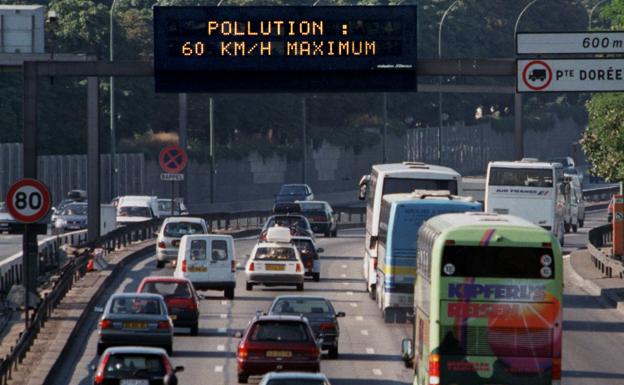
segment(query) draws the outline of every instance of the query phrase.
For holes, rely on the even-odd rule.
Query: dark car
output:
[[[316,233],[323,233],[325,237],[337,237],[337,227],[336,218],[332,208],[327,201],[300,201],[299,204],[301,208],[301,212],[309,221],[313,231]]]
[[[279,215],[274,215],[268,218],[261,231],[259,239],[261,242],[266,241],[266,235],[268,229],[275,226],[286,227],[291,228],[291,235],[296,236],[304,236],[315,237],[309,222],[305,216],[298,214],[277,214]]]
[[[172,320],[175,327],[190,328],[190,335],[198,335],[199,309],[199,302],[200,298],[197,294],[190,280],[184,278],[164,277],[151,276],[143,279],[137,291],[139,293],[146,293],[159,294],[163,296],[166,304],[169,315]]]
[[[320,282],[321,262],[319,253],[323,252],[324,248],[317,248],[313,239],[309,237],[293,236],[291,239],[291,243],[295,245],[299,251],[305,270],[305,276],[311,276],[315,282]]]
[[[320,372],[320,349],[308,322],[303,316],[274,316],[260,315],[253,318],[243,335],[236,354],[238,379],[238,383],[247,383],[250,376],[259,375],[274,371],[289,371]]]
[[[0,202],[0,233],[5,232],[9,234],[16,232],[15,229],[15,225],[17,222],[9,213],[4,202]]]
[[[73,231],[87,228],[88,210],[88,204],[85,202],[75,202],[66,205],[56,216],[53,223],[54,229],[57,233],[61,233],[65,231]]]
[[[281,186],[279,193],[275,196],[275,203],[300,201],[313,200],[314,196],[310,187],[306,184],[286,184]]]
[[[330,358],[338,358],[338,343],[340,332],[339,326],[337,318],[346,316],[344,312],[340,312],[336,313],[330,301],[322,297],[296,296],[278,296],[273,302],[269,311],[269,315],[302,315],[308,320],[316,339],[322,340],[322,349],[327,350]]]
[[[104,351],[94,375],[93,385],[116,385],[125,384],[166,385],[172,383],[171,379],[176,373],[184,370],[184,366],[178,366],[174,369],[165,350],[159,348],[139,347],[113,347]]]

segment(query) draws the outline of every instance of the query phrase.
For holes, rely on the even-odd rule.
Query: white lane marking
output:
[[[218,345],[217,347],[217,351],[225,351],[225,346],[223,345]]]
[[[369,334],[367,330],[361,330],[361,334],[365,336],[368,336]]]
[[[351,291],[347,291],[346,294],[350,296],[352,296],[354,293]]]
[[[350,284],[350,282],[343,282],[343,286],[344,285],[346,286]]]
[[[220,302],[222,303],[220,304],[224,305],[228,305],[228,301],[224,300]]]
[[[363,321],[363,316],[356,316],[356,320],[359,321]]]
[[[569,259],[571,255],[569,254],[567,254],[563,256],[563,259]]]
[[[341,274],[341,278],[346,278],[347,277],[346,274]]]
[[[374,370],[373,368],[373,374],[377,376],[382,376],[383,374],[383,372],[379,369],[375,368]]]
[[[217,373],[222,373],[223,371],[223,366],[215,366],[214,372],[215,371]]]
[[[357,303],[352,303],[354,302],[350,303],[350,306],[354,308],[358,307]]]
[[[227,314],[220,314],[220,318],[225,319],[227,318]]]
[[[219,327],[221,328],[218,328],[218,333],[225,333],[227,332],[227,328],[223,327]]]
[[[371,347],[367,347],[366,349],[366,353],[369,354],[375,354],[375,350],[372,348]]]
[[[347,267],[347,265],[346,264],[342,264],[341,267],[341,268],[346,269]]]

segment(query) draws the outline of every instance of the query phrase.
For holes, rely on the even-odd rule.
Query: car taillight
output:
[[[166,246],[165,242],[162,241],[158,243],[158,247],[162,249],[166,248]]]
[[[260,234],[259,239],[259,240],[263,242],[266,241],[267,233],[267,231],[264,231]]]
[[[553,380],[560,380],[561,378],[561,358],[555,358],[553,359],[551,375]]]
[[[187,270],[187,263],[185,259],[182,262],[181,268],[182,272],[186,272]]]
[[[296,272],[301,272],[302,268],[301,264],[299,263],[297,263],[296,266]]]
[[[161,356],[162,361],[165,371],[166,374],[171,374],[173,371],[173,369],[170,362],[169,361],[165,355]]]
[[[160,321],[158,324],[158,329],[170,329],[171,327],[171,325],[169,321]]]
[[[322,323],[320,326],[320,330],[323,331],[335,331],[335,325],[332,323]]]
[[[431,354],[429,358],[429,385],[436,385],[440,384],[440,356],[437,354]]]
[[[251,262],[249,266],[249,271],[253,271],[255,270],[255,266],[254,262]]]
[[[374,270],[377,270],[378,264],[378,260],[377,258],[373,258],[373,266]]]
[[[102,359],[98,368],[95,375],[94,382],[96,384],[102,384],[104,380],[104,376],[105,368],[110,356],[110,353],[107,353]]]
[[[111,328],[113,324],[111,320],[103,319],[99,321],[99,325],[100,329],[106,329]]]
[[[236,261],[232,260],[231,263],[231,272],[234,273],[236,272]]]
[[[241,358],[247,358],[248,356],[248,350],[246,346],[244,345],[240,345],[238,349],[238,357]]]

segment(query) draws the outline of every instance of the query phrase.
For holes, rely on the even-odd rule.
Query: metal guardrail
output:
[[[603,252],[600,248],[610,245],[612,242],[612,224],[606,224],[590,230],[588,236],[589,241],[587,246],[593,263],[603,274],[609,277],[615,277],[624,278],[624,266],[623,262]]]
[[[595,188],[583,189],[583,197],[588,201],[606,201],[610,199],[613,194],[619,193],[619,185],[614,185],[610,186],[600,187]]]
[[[86,265],[90,257],[91,251],[96,248],[102,248],[106,253],[123,247],[133,242],[154,238],[154,233],[160,225],[161,219],[155,219],[151,221],[130,224],[116,229],[93,242],[86,242],[82,235],[69,233],[59,237],[67,244],[77,239],[79,247],[84,248],[83,254],[69,260],[60,270],[59,279],[55,282],[53,288],[43,299],[32,314],[30,325],[20,336],[8,355],[0,360],[0,384],[6,385],[13,372],[23,360],[36,338],[39,332],[51,315],[53,311],[76,281],[86,273]],[[50,243],[45,240],[40,243],[40,258],[44,250]],[[13,263],[10,270],[21,279],[21,268],[17,274]],[[13,257],[21,262],[21,255]]]

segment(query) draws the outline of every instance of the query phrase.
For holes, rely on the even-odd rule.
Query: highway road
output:
[[[412,372],[402,366],[399,356],[400,340],[411,335],[408,325],[384,324],[374,302],[367,298],[361,276],[361,254],[363,239],[363,229],[340,232],[339,237],[331,239],[319,238],[319,246],[325,248],[322,263],[322,279],[320,283],[306,282],[305,293],[325,296],[333,301],[338,311],[346,311],[347,317],[341,320],[340,356],[336,361],[323,357],[322,370],[334,384],[389,385],[412,383]],[[239,339],[231,336],[235,331],[243,329],[256,310],[265,310],[276,295],[291,291],[256,287],[251,293],[244,290],[243,274],[239,273],[235,301],[226,301],[215,292],[201,303],[200,336],[194,337],[177,333],[174,342],[174,364],[186,366],[186,371],[180,374],[180,384],[190,385],[209,384],[236,384],[235,351]],[[578,283],[569,279],[566,274],[563,363],[564,385],[619,384],[624,383],[624,370],[621,365],[621,359],[624,355],[624,328],[621,315],[581,289]],[[97,314],[93,314],[83,336],[79,336],[76,350],[68,355],[55,384],[90,385],[92,377],[88,367],[96,362],[96,326]],[[147,275],[172,275],[171,268],[156,270],[153,255],[128,268],[128,273],[120,279],[116,291],[134,291],[141,278]],[[566,249],[584,246],[587,235],[587,227],[576,234],[568,235]],[[254,240],[238,240],[236,244],[238,258],[241,262],[253,245]],[[604,209],[588,214],[587,226],[595,226],[603,223]]]

